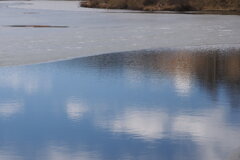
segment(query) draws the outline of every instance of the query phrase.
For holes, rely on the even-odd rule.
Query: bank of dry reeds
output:
[[[166,10],[177,11],[192,11],[196,10],[199,11],[216,10],[239,11],[240,9],[240,0],[86,0],[81,2],[81,6],[85,7],[98,8],[120,9],[131,9],[136,10],[157,11]]]

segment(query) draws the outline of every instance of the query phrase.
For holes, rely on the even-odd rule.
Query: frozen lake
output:
[[[116,10],[116,11],[100,9],[93,9],[79,8],[79,2],[53,1],[38,1],[32,2],[29,1],[25,2],[0,2],[0,65],[10,65],[36,63],[85,56],[107,53],[148,49],[171,48],[220,48],[239,47],[240,41],[240,17],[236,15],[201,15],[179,14],[150,14]],[[9,27],[9,25],[40,25],[65,26],[68,28],[39,28]]]
[[[120,10],[113,10],[79,8],[78,2],[52,1],[12,2],[0,2],[0,136],[0,160],[240,160],[240,18],[236,15],[202,15],[180,14],[158,14]]]

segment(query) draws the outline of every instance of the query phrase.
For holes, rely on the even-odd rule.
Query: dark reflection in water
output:
[[[58,26],[44,25],[8,25],[4,27],[14,27],[18,28],[16,27],[23,28],[21,27],[26,28],[68,28],[68,26]],[[27,14],[31,14],[33,13],[29,13]]]
[[[50,160],[73,159],[130,159],[205,160],[238,160],[240,155],[240,50],[193,51],[172,51],[166,50],[158,52],[137,52],[110,54],[52,63],[17,67],[5,67],[0,69],[0,129],[0,159],[45,159]]]

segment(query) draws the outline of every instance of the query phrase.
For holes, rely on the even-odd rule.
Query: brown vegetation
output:
[[[199,10],[197,11],[204,10],[204,11],[211,10],[222,10],[239,11],[240,9],[240,0],[86,0],[81,2],[81,6],[86,7],[99,8],[120,9],[131,9],[136,10],[157,11],[164,10],[179,11],[188,11]]]

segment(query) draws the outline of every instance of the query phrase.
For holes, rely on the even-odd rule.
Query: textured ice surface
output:
[[[54,1],[34,1],[30,2],[0,2],[0,65],[10,65],[36,63],[85,56],[107,53],[148,49],[171,48],[183,48],[190,47],[203,48],[214,47],[219,48],[238,47],[240,44],[240,17],[236,15],[201,15],[179,14],[151,14],[114,10],[93,9],[79,8],[78,2]],[[22,28],[6,27],[9,25],[35,25],[68,26],[68,28]]]

